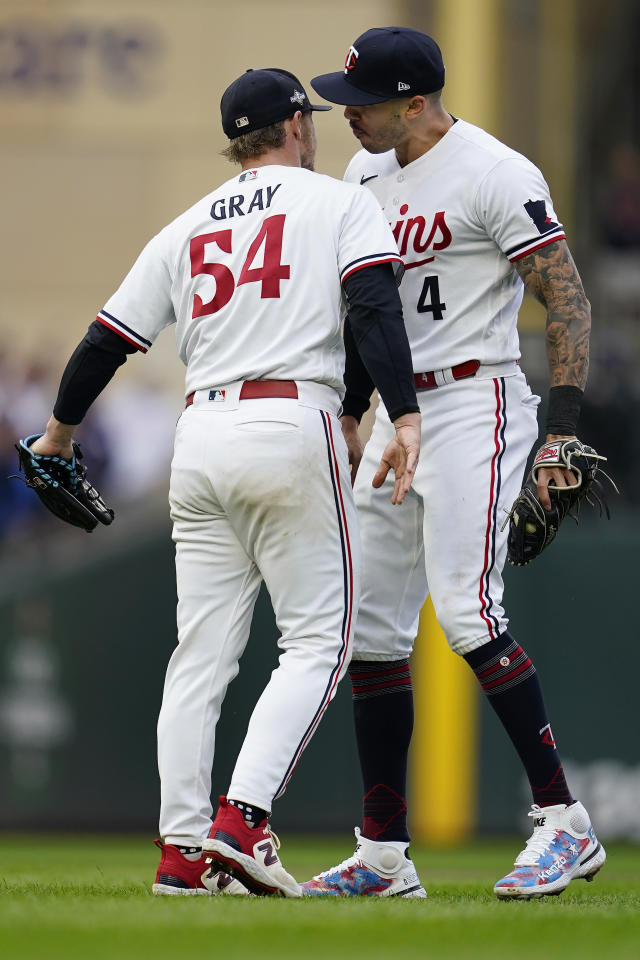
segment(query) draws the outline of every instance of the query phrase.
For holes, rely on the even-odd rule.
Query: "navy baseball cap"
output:
[[[431,37],[410,27],[393,27],[373,28],[360,35],[349,48],[343,71],[321,75],[311,79],[311,85],[316,92],[331,102],[351,106],[366,105],[419,94],[428,94],[441,89],[444,84],[445,70],[440,49]]]
[[[298,110],[303,112],[328,110],[332,107],[312,105],[300,81],[290,72],[277,68],[249,69],[226,88],[220,103],[223,130],[229,139],[260,129],[281,120],[291,117]]]

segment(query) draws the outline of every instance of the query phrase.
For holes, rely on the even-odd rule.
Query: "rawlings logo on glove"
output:
[[[100,523],[107,525],[114,519],[114,511],[106,506],[99,493],[86,478],[86,468],[78,462],[83,456],[78,442],[72,441],[73,455],[71,461],[57,456],[36,455],[30,448],[31,444],[43,434],[37,434],[18,441],[15,445],[19,459],[19,468],[25,476],[14,476],[24,481],[37,495],[45,507],[57,517],[90,533]]]
[[[599,477],[604,476],[618,493],[617,486],[599,465],[607,460],[592,448],[575,439],[546,442],[536,453],[531,471],[502,526],[509,524],[507,547],[507,559],[513,566],[524,566],[540,554],[553,540],[563,519],[569,514],[578,524],[580,507],[583,501],[610,516],[608,506],[602,497],[603,489]],[[571,471],[576,482],[567,486],[547,485],[552,508],[546,511],[540,502],[537,486],[539,469],[556,467]]]

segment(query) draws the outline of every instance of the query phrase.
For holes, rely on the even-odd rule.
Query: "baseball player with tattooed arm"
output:
[[[414,715],[409,664],[421,609],[429,593],[450,647],[468,662],[517,750],[531,786],[533,833],[511,870],[494,885],[498,898],[523,898],[558,893],[575,877],[592,878],[606,860],[585,809],[571,794],[556,747],[534,665],[510,632],[502,603],[504,563],[516,523],[504,524],[521,486],[528,454],[537,436],[536,409],[540,399],[533,395],[519,366],[517,315],[525,288],[545,306],[547,354],[551,378],[546,443],[536,459],[535,475],[543,519],[552,514],[552,500],[577,488],[577,472],[568,471],[563,450],[582,451],[575,434],[588,365],[590,309],[542,174],[531,162],[478,127],[449,115],[443,104],[444,66],[439,48],[430,37],[411,28],[393,27],[368,30],[350,46],[344,69],[312,79],[313,89],[327,100],[346,106],[344,115],[362,148],[350,162],[345,178],[375,195],[390,223],[406,268],[400,289],[422,418],[422,456],[400,517],[392,516],[384,489],[370,486],[375,464],[393,429],[381,406],[356,479],[356,497],[362,532],[363,580],[351,668],[356,734],[364,786],[363,819],[354,856],[302,885],[309,895],[426,895],[408,854],[406,768]],[[366,368],[348,364],[343,423],[355,463],[360,455],[357,425],[373,390]]]
[[[281,796],[349,664],[360,581],[359,533],[346,446],[338,421],[344,389],[343,306],[348,304],[352,334],[394,424],[373,482],[381,486],[391,468],[396,475],[389,502],[403,503],[414,474],[420,447],[420,416],[395,273],[402,266],[394,238],[378,203],[366,190],[312,172],[316,145],[311,111],[331,108],[311,105],[299,79],[286,71],[272,68],[245,72],[228,87],[221,100],[222,126],[230,142],[223,153],[242,170],[178,217],[149,242],[68,363],[45,435],[21,441],[40,461],[41,479],[54,458],[71,458],[74,427],[129,353],[146,352],[162,329],[174,323],[178,350],[186,368],[186,407],[177,425],[169,495],[176,551],[178,644],[168,666],[158,728],[161,858],[153,890],[158,894],[256,893],[300,897],[300,887],[280,862],[269,819],[273,799]],[[281,634],[279,663],[255,706],[226,797],[222,797],[213,823],[210,796],[216,725],[225,693],[247,642],[254,605],[262,579],[267,585]]]

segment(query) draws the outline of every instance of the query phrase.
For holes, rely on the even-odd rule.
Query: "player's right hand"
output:
[[[394,489],[391,500],[393,504],[401,504],[411,486],[419,458],[421,434],[421,413],[408,413],[394,421],[396,432],[395,438],[389,442],[382,455],[379,467],[372,481],[374,487],[379,488],[384,482],[390,469],[394,469],[395,479]]]
[[[358,430],[358,422],[356,418],[349,415],[340,417],[343,435],[347,445],[349,461],[351,472],[351,485],[353,486],[363,454],[364,448]]]

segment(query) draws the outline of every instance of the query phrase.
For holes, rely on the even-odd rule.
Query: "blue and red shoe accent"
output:
[[[361,835],[359,828],[355,828],[357,843],[353,856],[334,867],[317,875],[300,886],[304,896],[403,896],[413,898],[426,898],[427,894],[421,884],[413,863],[408,855],[408,843],[395,841],[375,841]]]
[[[534,820],[534,831],[525,848],[516,859],[514,869],[495,884],[494,891],[499,898],[517,898],[526,899],[548,895],[559,895],[573,879],[581,878],[591,881],[607,859],[605,852],[597,838],[585,809],[580,802],[569,805],[563,804],[545,807],[534,806],[529,814]]]
[[[383,878],[363,864],[357,862],[352,864],[342,871],[337,868],[334,872],[328,872],[321,877],[315,878],[301,885],[306,896],[361,896],[384,895],[393,882],[393,878]]]

